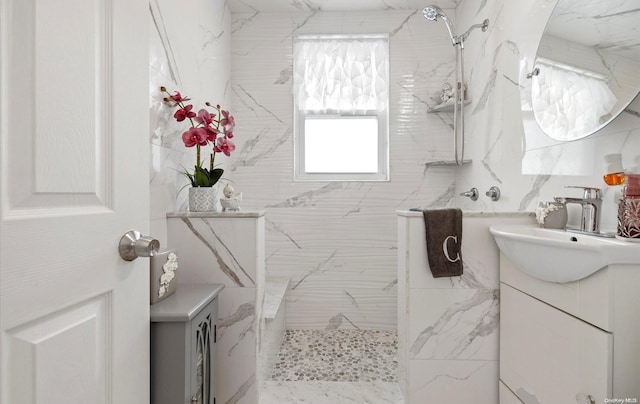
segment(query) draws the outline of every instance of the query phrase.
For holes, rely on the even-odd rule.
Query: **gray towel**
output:
[[[461,276],[463,272],[463,267],[461,250],[462,236],[462,211],[459,209],[438,209],[436,210],[424,210],[423,213],[425,223],[426,235],[426,245],[429,265],[433,278],[444,277]]]

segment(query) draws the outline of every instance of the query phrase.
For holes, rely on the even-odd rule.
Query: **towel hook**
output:
[[[468,191],[460,193],[460,196],[464,196],[469,197],[472,201],[476,201],[478,198],[479,193],[477,188],[473,187]]]

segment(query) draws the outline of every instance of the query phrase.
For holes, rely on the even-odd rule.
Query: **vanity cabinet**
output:
[[[532,398],[531,402],[550,403],[569,403],[576,402],[576,395],[581,393],[586,397],[591,396],[602,404],[604,397],[611,397],[612,389],[612,353],[613,339],[611,334],[567,314],[549,305],[527,295],[509,286],[501,284],[501,297],[505,303],[502,307],[500,342],[501,373],[504,384],[515,387],[515,393],[522,398]]]
[[[224,286],[217,284],[180,284],[173,295],[150,307],[151,328],[151,404],[215,404],[215,393],[216,331],[218,296]]]
[[[611,265],[582,280],[563,284],[544,281],[532,277],[519,270],[501,254],[500,261],[501,290],[500,321],[500,403],[604,403],[606,399],[621,398],[640,399],[640,298],[637,289],[640,284],[640,268],[636,265]]]

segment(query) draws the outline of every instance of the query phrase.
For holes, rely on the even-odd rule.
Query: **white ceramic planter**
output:
[[[217,186],[211,187],[193,187],[189,188],[189,211],[194,212],[204,212],[217,211]]]

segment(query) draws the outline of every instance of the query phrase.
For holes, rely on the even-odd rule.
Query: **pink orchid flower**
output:
[[[179,122],[183,121],[187,118],[192,118],[197,117],[195,113],[191,111],[193,107],[193,105],[188,105],[183,108],[178,109],[174,114],[174,118]]]
[[[206,131],[208,141],[215,143],[217,137],[219,133],[218,129],[212,126],[206,126],[202,128]]]
[[[185,97],[183,98],[180,93],[181,92],[175,91],[175,94],[170,96],[171,100],[172,100],[176,103],[184,102],[190,100],[190,98]]]
[[[235,150],[235,145],[225,137],[222,137],[217,139],[216,146],[215,144],[214,151],[217,153],[221,152],[225,154],[226,156],[230,156],[231,152]]]
[[[216,116],[205,109],[200,109],[197,115],[194,120],[200,124],[207,126],[211,125],[213,122],[213,118]]]
[[[162,100],[169,106],[175,108],[174,118],[179,122],[187,120],[191,127],[182,134],[182,140],[185,147],[196,147],[196,163],[193,173],[187,171],[183,172],[189,179],[193,187],[210,186],[218,181],[219,175],[212,177],[210,173],[214,172],[214,160],[217,153],[223,153],[228,157],[236,148],[235,144],[229,140],[234,137],[233,130],[235,126],[235,118],[226,110],[222,110],[219,104],[213,105],[207,101],[205,105],[216,112],[210,112],[204,108],[195,113],[192,104],[184,105],[191,98],[183,97],[177,90],[172,94],[162,85],[159,90],[166,95]],[[201,152],[202,147],[210,145],[214,146],[209,161],[209,169],[202,167]]]
[[[220,120],[220,125],[222,126],[225,133],[232,132],[234,127],[235,127],[235,118],[231,115],[230,115],[229,111],[222,110],[221,113],[222,114],[224,118]],[[234,136],[233,135],[227,137],[229,137],[230,138]]]
[[[183,133],[182,139],[186,147],[192,147],[198,145],[202,146],[206,146],[208,142],[207,131],[203,128],[194,128],[192,127]]]

